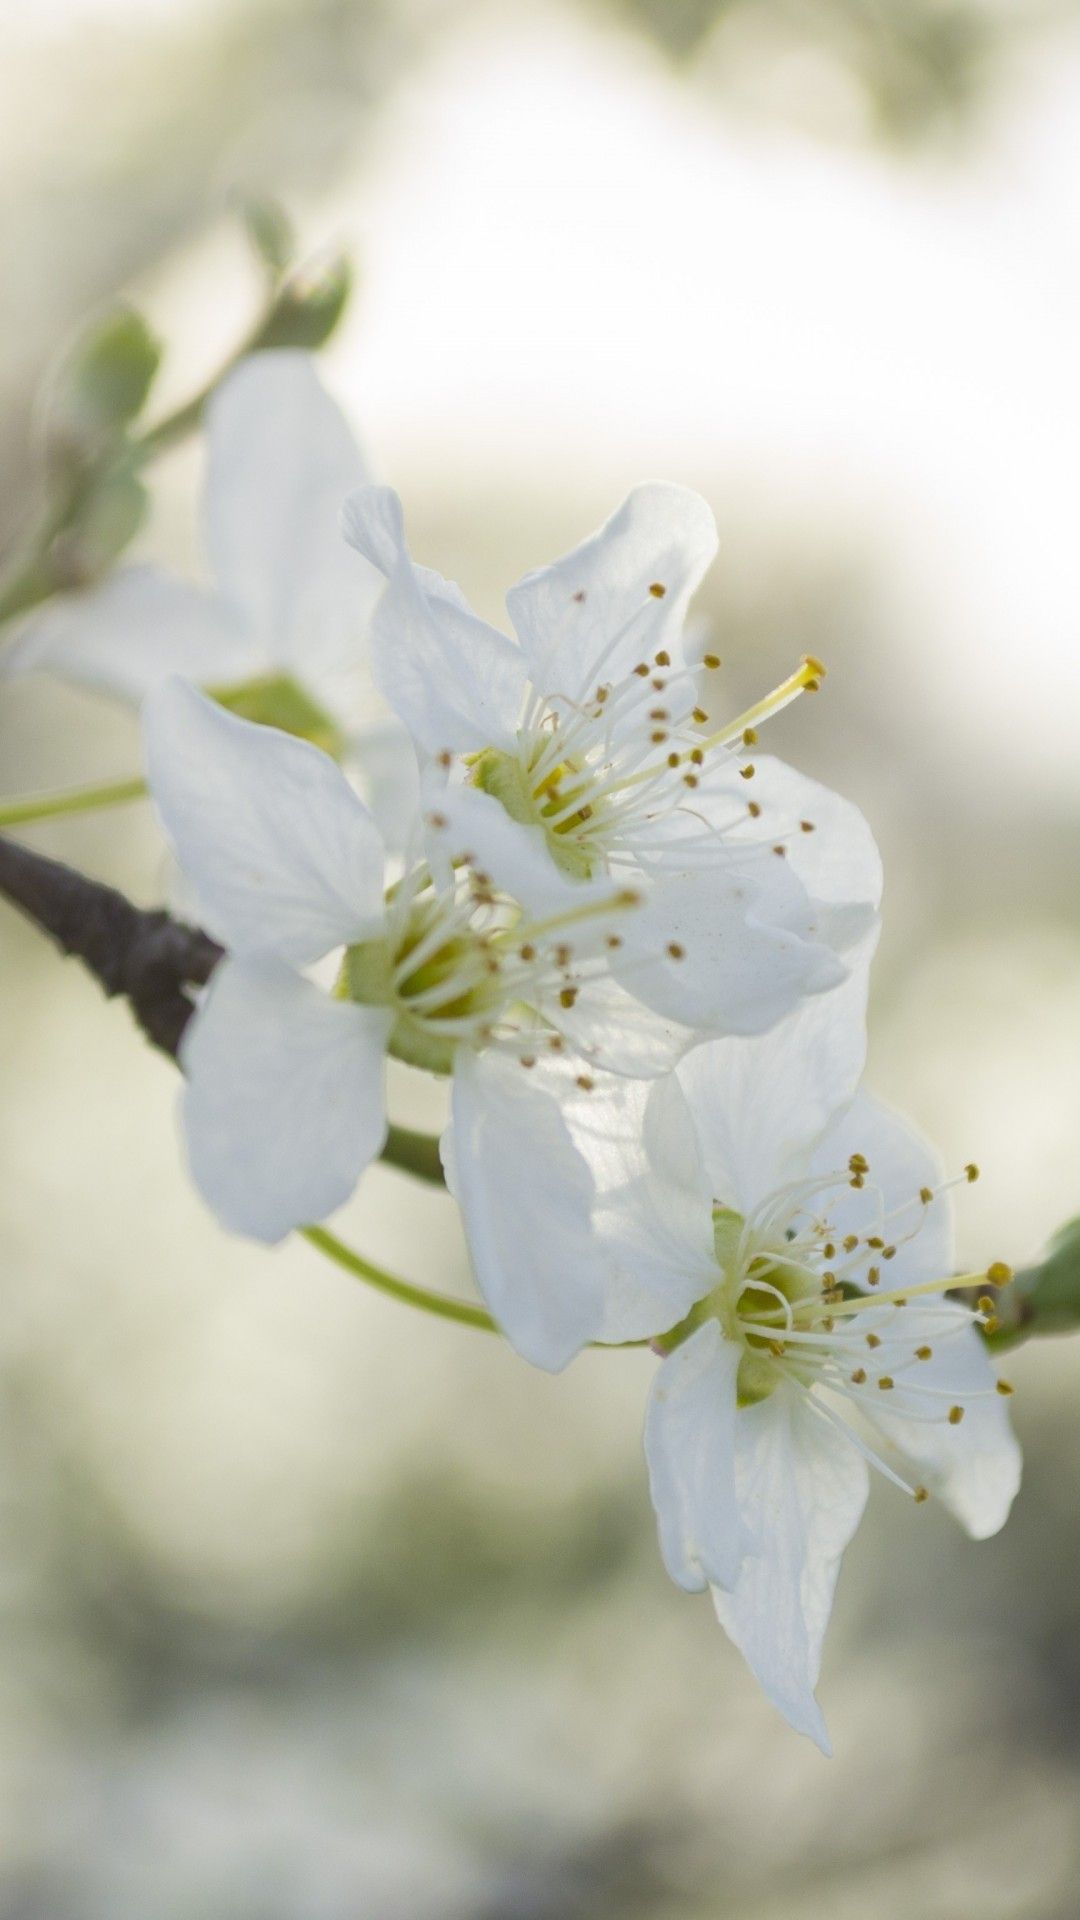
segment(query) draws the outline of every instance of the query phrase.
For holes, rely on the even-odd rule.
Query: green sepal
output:
[[[225,709],[244,719],[272,727],[312,743],[338,761],[343,757],[346,743],[341,729],[289,674],[270,674],[232,685],[208,688],[209,695]]]
[[[984,1334],[988,1347],[1001,1351],[1033,1336],[1068,1333],[1080,1330],[1080,1215],[1063,1226],[1053,1238],[1042,1262],[1016,1273],[1010,1284],[997,1292],[991,1287],[984,1289],[994,1297],[997,1326]]]
[[[285,348],[317,349],[326,343],[341,319],[352,291],[353,271],[347,256],[335,256],[324,268],[293,276],[285,283],[250,344],[250,351]]]
[[[64,472],[84,467],[123,440],[125,430],[144,408],[161,360],[163,348],[140,313],[133,308],[121,304],[90,325],[75,343],[57,373],[50,398],[47,428],[47,451],[51,466]]]

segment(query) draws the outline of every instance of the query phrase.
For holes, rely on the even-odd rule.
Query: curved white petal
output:
[[[167,834],[215,929],[237,951],[273,953],[301,964],[318,959],[338,945],[372,936],[382,926],[383,852],[373,821],[333,761],[315,747],[278,731],[238,719],[175,678],[153,694],[146,704],[144,727],[148,779]]]
[[[714,1585],[713,1598],[717,1616],[771,1700],[796,1730],[806,1734],[827,1754],[830,1750],[825,1724],[814,1694],[841,1556],[861,1519],[868,1488],[868,1470],[857,1450],[811,1408],[800,1388],[780,1387],[759,1404],[740,1409],[736,1419],[736,1487],[743,1527],[753,1542],[729,1591]]]
[[[450,784],[431,766],[422,783],[422,795],[427,841],[432,864],[448,874],[450,861],[468,852],[470,865],[491,877],[497,888],[506,892],[531,912],[544,916],[575,911],[592,901],[612,899],[620,889],[607,875],[595,881],[576,880],[563,873],[552,860],[543,829],[515,821],[496,797],[469,785]]]
[[[386,1131],[382,1061],[391,1017],[385,1012],[334,1000],[280,962],[225,961],[216,970],[206,997],[184,1037],[180,1059],[188,1079],[182,1098],[183,1123],[192,1175],[202,1195],[226,1228],[270,1243],[297,1227],[324,1218],[347,1200],[366,1165],[380,1152]]]
[[[581,986],[571,1007],[563,1004],[556,987],[537,1000],[540,1013],[566,1038],[588,1066],[615,1074],[647,1079],[669,1073],[693,1043],[694,1031],[653,1011],[611,976],[598,975]]]
[[[712,1583],[728,1588],[736,1584],[747,1543],[736,1490],[737,1377],[742,1348],[724,1337],[718,1321],[710,1318],[662,1362],[651,1387],[645,1422],[645,1450],[664,1563],[673,1580],[688,1591],[700,1591]]]
[[[579,699],[594,691],[598,675],[605,681],[624,678],[639,663],[665,648],[676,665],[683,657],[682,629],[688,602],[717,552],[716,524],[707,503],[696,493],[675,485],[652,483],[637,487],[603,527],[561,560],[527,574],[507,595],[507,605],[539,692]]]
[[[388,582],[374,616],[372,639],[374,677],[383,695],[426,752],[473,751],[492,745],[512,749],[526,688],[526,669],[520,648],[470,612],[458,589],[413,564],[406,548],[401,500],[389,488],[365,487],[348,499],[341,519],[346,539]]]
[[[975,1538],[987,1538],[1002,1528],[1020,1484],[1021,1456],[1008,1414],[1008,1401],[996,1392],[996,1370],[966,1308],[944,1301],[936,1307],[906,1310],[902,1315],[904,1351],[895,1339],[880,1349],[896,1385],[888,1395],[877,1394],[867,1408],[884,1458],[914,1482],[923,1484]],[[947,1418],[951,1407],[962,1408],[962,1419],[955,1425]],[[930,1359],[914,1359],[915,1349],[931,1348]]]
[[[863,965],[835,990],[806,1001],[768,1034],[710,1042],[691,1051],[677,1069],[677,1076],[693,1118],[713,1195],[745,1214],[786,1182],[805,1173],[817,1143],[853,1100],[865,1062],[867,970]],[[822,1151],[835,1157],[839,1149],[834,1144]]]
[[[357,730],[352,737],[345,763],[375,822],[385,847],[393,853],[404,854],[420,812],[420,774],[416,755],[410,735],[397,719],[391,716],[384,721]]]
[[[0,672],[19,675],[42,670],[137,705],[166,678],[177,674],[198,684],[221,684],[246,678],[259,668],[259,656],[247,624],[220,599],[153,566],[125,567],[93,589],[55,599],[34,615],[4,657]]]
[[[563,1109],[574,1140],[587,1160],[597,1192],[592,1228],[611,1256],[612,1271],[606,1287],[601,1339],[611,1342],[653,1337],[678,1324],[718,1279],[714,1261],[711,1188],[700,1160],[692,1121],[674,1075],[652,1083],[602,1075],[589,1094],[566,1102]]]
[[[527,1360],[550,1371],[560,1371],[600,1329],[608,1262],[590,1230],[593,1185],[586,1162],[574,1144],[553,1094],[512,1059],[490,1053],[477,1055],[462,1047],[455,1067],[452,1100],[452,1143],[445,1159],[454,1194],[460,1206],[477,1283],[489,1308],[515,1349]]]
[[[378,573],[348,549],[340,533],[340,511],[345,498],[366,480],[363,460],[341,412],[323,388],[310,355],[292,349],[254,354],[240,363],[216,391],[207,416],[208,462],[204,501],[205,545],[225,598],[245,616],[263,651],[264,663],[291,671],[314,693],[328,697],[336,710],[362,664],[372,612],[382,586]]]
[[[764,856],[749,870],[675,874],[648,885],[640,910],[627,915],[622,946],[612,967],[636,996],[660,1014],[701,1031],[743,1035],[767,1031],[806,995],[824,992],[842,982],[846,968],[829,946],[818,939],[814,909],[803,888],[782,862]]]

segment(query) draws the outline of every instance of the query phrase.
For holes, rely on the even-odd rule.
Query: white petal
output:
[[[714,1260],[711,1189],[700,1161],[692,1122],[675,1076],[651,1083],[601,1075],[591,1093],[565,1102],[564,1111],[574,1140],[588,1162],[597,1191],[592,1227],[612,1257],[613,1271],[606,1290],[601,1339],[611,1342],[653,1337],[677,1325],[717,1279]]]
[[[748,870],[687,873],[658,879],[647,887],[641,909],[627,916],[623,945],[612,966],[636,995],[660,1014],[701,1031],[743,1035],[767,1031],[806,995],[824,992],[842,982],[846,969],[831,949],[817,938],[814,912],[802,886],[780,861],[765,855]]]
[[[526,687],[525,663],[518,646],[470,612],[458,589],[413,564],[406,547],[401,502],[390,489],[366,487],[347,501],[342,522],[347,541],[387,578],[387,585],[374,616],[372,641],[374,678],[386,699],[426,752],[473,751],[492,745],[512,750]]]
[[[730,1591],[715,1585],[712,1596],[718,1617],[771,1700],[796,1730],[806,1734],[827,1754],[830,1750],[824,1722],[814,1694],[841,1556],[862,1515],[868,1488],[868,1469],[856,1449],[814,1412],[799,1388],[781,1387],[759,1404],[739,1410],[736,1420],[736,1481],[743,1526],[754,1542]]]
[[[175,674],[201,684],[222,684],[246,678],[259,668],[258,654],[246,624],[223,601],[152,566],[124,568],[93,589],[54,600],[33,616],[4,658],[2,672],[16,675],[42,670],[138,705],[163,680]]]
[[[590,1230],[593,1187],[587,1164],[573,1143],[554,1096],[515,1061],[495,1054],[476,1055],[462,1048],[455,1067],[452,1100],[452,1150],[446,1163],[462,1214],[477,1283],[490,1310],[517,1351],[535,1365],[557,1372],[599,1331],[608,1263]]]
[[[810,1163],[811,1173],[844,1172],[852,1155],[861,1153],[870,1163],[865,1187],[853,1190],[845,1181],[828,1200],[829,1223],[837,1235],[878,1233],[898,1250],[881,1268],[882,1284],[894,1288],[940,1279],[955,1272],[951,1197],[943,1193],[925,1205],[920,1197],[922,1189],[934,1190],[943,1180],[943,1169],[937,1152],[906,1120],[866,1093],[861,1093],[819,1142]]]
[[[382,586],[379,575],[346,547],[339,528],[342,503],[366,478],[362,458],[340,410],[323,389],[309,354],[285,350],[256,354],[241,362],[216,392],[208,411],[208,464],[204,506],[206,546],[224,596],[246,616],[268,663],[292,671],[311,692],[337,694],[361,662],[372,612]]]
[[[403,854],[420,814],[420,777],[416,754],[409,733],[395,718],[389,717],[384,722],[359,729],[352,737],[346,763],[376,824],[385,847],[391,852]]]
[[[706,502],[695,493],[678,486],[656,483],[639,486],[600,530],[559,561],[527,574],[507,597],[507,605],[539,692],[580,699],[595,689],[598,674],[605,681],[622,679],[640,662],[666,647],[677,666],[683,658],[682,629],[688,602],[716,553],[716,525]],[[665,589],[659,597],[650,590],[655,586]]]
[[[379,1152],[386,1134],[382,1061],[391,1017],[386,1012],[335,1001],[281,963],[225,961],[216,969],[206,998],[185,1035],[180,1059],[189,1080],[181,1101],[190,1168],[200,1192],[226,1227],[269,1243],[282,1239],[291,1229],[323,1218],[346,1201],[365,1167]]]
[[[652,1078],[669,1073],[696,1039],[693,1030],[652,1011],[615,979],[600,975],[582,985],[571,1008],[563,1005],[554,990],[537,1002],[545,1018],[564,1035],[590,1067],[635,1078]]]
[[[382,925],[383,852],[374,823],[334,762],[313,746],[273,729],[242,721],[177,679],[149,697],[144,722],[148,779],[168,837],[216,932],[238,951],[269,952],[301,964],[318,959],[339,945],[374,935]]]
[[[768,1035],[712,1042],[694,1049],[679,1066],[677,1076],[691,1111],[714,1195],[745,1214],[772,1191],[805,1172],[816,1144],[853,1099],[865,1061],[867,969],[856,969],[838,989],[806,1001]]]
[[[788,863],[814,900],[835,905],[862,903],[877,909],[882,893],[882,864],[870,827],[856,805],[777,759],[754,753],[755,778],[748,787],[735,763],[721,756],[708,756],[694,793],[670,820],[657,816],[656,838],[675,838],[698,849],[702,860],[709,857],[709,835],[701,833],[704,822],[729,849],[784,845]],[[761,810],[754,818],[748,813],[748,798]]]
[[[737,1580],[747,1543],[737,1497],[735,1471],[738,1371],[742,1348],[725,1338],[716,1319],[709,1319],[665,1359],[652,1383],[645,1422],[645,1447],[652,1500],[657,1515],[662,1555],[670,1576],[687,1591],[701,1591],[710,1583],[730,1588]]]
[[[1007,1400],[997,1394],[995,1366],[966,1309],[952,1303],[920,1311],[914,1307],[895,1318],[904,1326],[904,1352],[896,1353],[896,1340],[882,1347],[879,1357],[896,1380],[894,1392],[877,1396],[867,1409],[878,1434],[884,1438],[883,1457],[914,1482],[924,1484],[974,1538],[986,1538],[1002,1528],[1020,1484],[1021,1452],[1011,1428]],[[912,1361],[913,1349],[924,1344],[933,1348],[929,1361]],[[948,1409],[955,1405],[963,1407],[963,1420],[955,1426],[948,1421]],[[926,1416],[938,1415],[934,1424]]]

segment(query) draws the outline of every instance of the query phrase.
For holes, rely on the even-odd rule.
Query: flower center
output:
[[[871,1181],[867,1158],[856,1152],[844,1170],[791,1183],[745,1216],[717,1203],[713,1210],[714,1258],[721,1277],[657,1347],[670,1352],[709,1318],[718,1319],[726,1336],[743,1346],[737,1374],[737,1405],[745,1408],[766,1398],[785,1382],[803,1390],[819,1416],[841,1430],[871,1464],[918,1499],[926,1499],[926,1489],[911,1486],[868,1445],[857,1428],[884,1407],[916,1423],[960,1425],[969,1400],[1013,1391],[1006,1381],[956,1400],[948,1389],[918,1377],[937,1350],[978,1324],[991,1331],[996,1324],[991,1296],[981,1294],[976,1313],[939,1296],[973,1284],[1006,1285],[1012,1273],[1002,1262],[972,1275],[948,1275],[900,1288],[882,1286],[883,1274],[902,1246],[916,1238],[928,1208],[946,1188],[978,1178],[974,1165],[938,1189],[925,1188],[888,1211]],[[847,1187],[866,1193],[866,1218],[860,1232],[840,1233],[821,1208]]]
[[[719,658],[706,653],[700,667],[676,666],[663,648],[619,679],[600,680],[578,693],[531,694],[519,729],[517,752],[489,748],[466,759],[471,781],[498,800],[516,822],[542,827],[555,865],[573,877],[586,879],[619,863],[636,863],[645,839],[658,852],[656,821],[678,810],[690,814],[706,760],[717,753],[739,758],[742,777],[752,780],[755,768],[745,755],[757,738],[756,725],[781,710],[804,691],[817,690],[825,670],[820,661],[807,656],[794,673],[744,713],[718,730],[707,732],[708,714],[698,703],[698,674],[720,668]],[[732,829],[759,815],[761,808],[750,802],[731,819]],[[713,846],[717,829],[714,822],[702,827]],[[685,829],[678,844],[685,852]]]
[[[395,1015],[388,1050],[403,1061],[437,1073],[451,1072],[458,1045],[496,1046],[513,1054],[526,1067],[535,1066],[539,1049],[561,1052],[568,1043],[563,1031],[582,988],[606,970],[608,947],[620,941],[605,929],[639,903],[640,896],[627,888],[542,920],[530,918],[516,901],[495,889],[489,876],[461,862],[447,889],[437,888],[426,865],[412,867],[387,897],[386,931],[380,938],[348,947],[336,987],[339,995],[362,1004],[390,1007]]]
[[[282,673],[260,676],[231,685],[207,687],[206,691],[216,703],[235,715],[253,722],[270,726],[312,743],[338,761],[343,757],[346,743],[341,730],[331,718],[290,675]]]

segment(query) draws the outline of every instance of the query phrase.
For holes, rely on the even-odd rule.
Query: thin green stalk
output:
[[[303,1238],[347,1272],[400,1302],[446,1319],[492,1333],[499,1333],[496,1323],[482,1308],[412,1284],[371,1263],[322,1227],[310,1226],[299,1230]]]
[[[407,1282],[370,1262],[323,1227],[310,1226],[299,1229],[301,1236],[345,1271],[398,1301],[445,1319],[492,1333],[501,1334],[501,1329],[489,1314],[480,1307]],[[632,1340],[623,1342],[589,1342],[590,1347],[613,1351],[651,1346],[649,1340]]]
[[[144,778],[132,778],[127,780],[58,791],[0,802],[0,829],[58,817],[79,814],[128,803],[145,796],[148,790]]]

